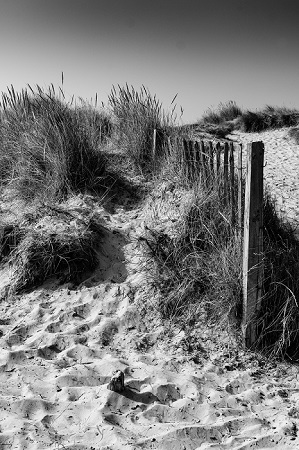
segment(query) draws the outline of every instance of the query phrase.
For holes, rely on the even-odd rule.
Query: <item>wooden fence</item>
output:
[[[229,207],[231,212],[230,217],[231,223],[239,228],[243,249],[243,306],[242,327],[244,346],[251,347],[257,339],[257,330],[253,319],[260,309],[263,284],[263,178],[264,156],[264,142],[255,142],[248,144],[246,149],[247,157],[246,167],[243,167],[243,149],[240,143],[200,140],[200,141],[184,139],[176,142],[176,147],[181,150],[187,177],[191,177],[195,174],[200,176],[202,182],[206,184],[213,183],[221,183],[224,195],[224,201]],[[169,152],[172,145],[168,139]]]

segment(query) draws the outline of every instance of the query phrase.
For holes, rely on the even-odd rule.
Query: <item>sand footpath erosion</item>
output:
[[[109,212],[98,206],[106,231],[99,254],[100,266],[89,280],[78,286],[69,284],[59,285],[53,280],[28,293],[0,300],[0,449],[39,450],[53,449],[92,450],[124,450],[150,449],[173,450],[278,448],[283,449],[299,449],[299,372],[297,366],[268,361],[249,352],[230,353],[229,348],[211,352],[207,349],[202,358],[194,359],[183,348],[182,331],[169,342],[158,322],[145,326],[138,301],[144,293],[136,246],[144,225],[143,209],[127,210],[121,207]],[[108,389],[109,382],[115,370],[124,372],[124,390],[119,393]],[[9,284],[10,268],[0,274],[0,289]]]

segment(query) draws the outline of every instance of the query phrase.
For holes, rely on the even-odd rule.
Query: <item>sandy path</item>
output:
[[[276,130],[266,131],[256,133],[244,133],[236,132],[231,135],[232,138],[241,142],[245,145],[250,142],[261,141],[265,144],[265,163],[264,174],[266,183],[269,187],[270,191],[275,197],[281,213],[294,223],[294,225],[299,226],[299,145],[294,142],[288,135],[289,128],[284,128]]]
[[[100,253],[100,267],[88,282],[76,289],[66,285],[58,287],[49,283],[31,293],[0,302],[0,449],[38,450],[51,449],[93,450],[148,449],[174,450],[274,448],[295,449],[299,447],[299,373],[297,368],[286,365],[276,366],[241,352],[237,358],[221,351],[203,356],[196,364],[184,351],[178,335],[170,345],[159,326],[152,324],[150,333],[146,328],[135,302],[142,294],[140,269],[134,243],[144,223],[141,210],[125,211],[119,208],[113,215],[102,209],[98,211],[108,229]],[[117,368],[125,373],[125,390],[120,394],[106,389],[111,376]]]

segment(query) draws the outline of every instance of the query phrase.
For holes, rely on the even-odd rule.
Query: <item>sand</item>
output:
[[[288,135],[289,128],[283,128],[275,130],[264,131],[257,133],[247,133],[235,132],[230,136],[232,139],[243,143],[246,157],[246,144],[250,142],[263,141],[265,148],[265,163],[264,170],[265,184],[272,196],[276,198],[278,208],[283,216],[292,222],[295,226],[299,226],[299,146]]]
[[[242,351],[231,353],[223,347],[211,352],[203,348],[196,359],[184,349],[184,332],[180,331],[170,341],[158,322],[151,324],[150,331],[144,322],[139,302],[146,288],[141,272],[137,249],[137,240],[147,222],[141,207],[130,210],[119,207],[110,212],[95,203],[93,207],[101,215],[106,232],[100,252],[100,267],[89,280],[77,287],[70,284],[60,285],[54,280],[50,280],[38,289],[0,302],[0,449],[87,449],[91,450],[144,449],[174,450],[275,448],[284,449],[299,449],[299,372],[297,366],[267,361],[249,352]],[[124,372],[125,389],[119,393],[106,389],[115,369]],[[0,275],[0,291],[9,284],[10,269],[6,268]],[[291,190],[294,180],[286,168],[284,181]],[[272,153],[268,152],[266,169],[270,175]],[[298,165],[298,153],[294,150],[292,156]],[[292,168],[291,159],[285,158]],[[273,148],[276,137],[269,147]]]

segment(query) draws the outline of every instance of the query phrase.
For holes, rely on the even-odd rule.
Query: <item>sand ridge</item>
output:
[[[269,130],[253,133],[246,133],[237,131],[230,135],[231,139],[244,143],[245,159],[244,163],[246,164],[246,144],[252,142],[263,141],[265,148],[265,159],[264,174],[266,185],[271,193],[276,199],[278,207],[283,216],[287,217],[287,219],[293,222],[294,226],[299,227],[299,145],[295,143],[293,139],[288,136],[289,128],[282,128],[275,130]]]
[[[50,449],[94,450],[147,449],[175,450],[272,448],[295,449],[299,447],[299,372],[296,366],[275,363],[242,351],[233,354],[221,347],[214,352],[200,350],[197,359],[184,350],[185,337],[182,331],[170,341],[158,322],[146,327],[137,299],[142,300],[145,288],[140,269],[137,247],[138,239],[147,223],[142,208],[129,210],[119,207],[111,213],[96,205],[92,206],[101,217],[106,232],[99,255],[100,265],[91,278],[78,286],[69,284],[59,285],[52,279],[36,290],[0,302],[0,448],[39,450]],[[120,393],[110,391],[107,387],[114,370],[122,370],[125,376],[125,390]],[[9,281],[9,272],[0,280],[4,287]],[[179,209],[181,201],[179,196],[176,200]]]

